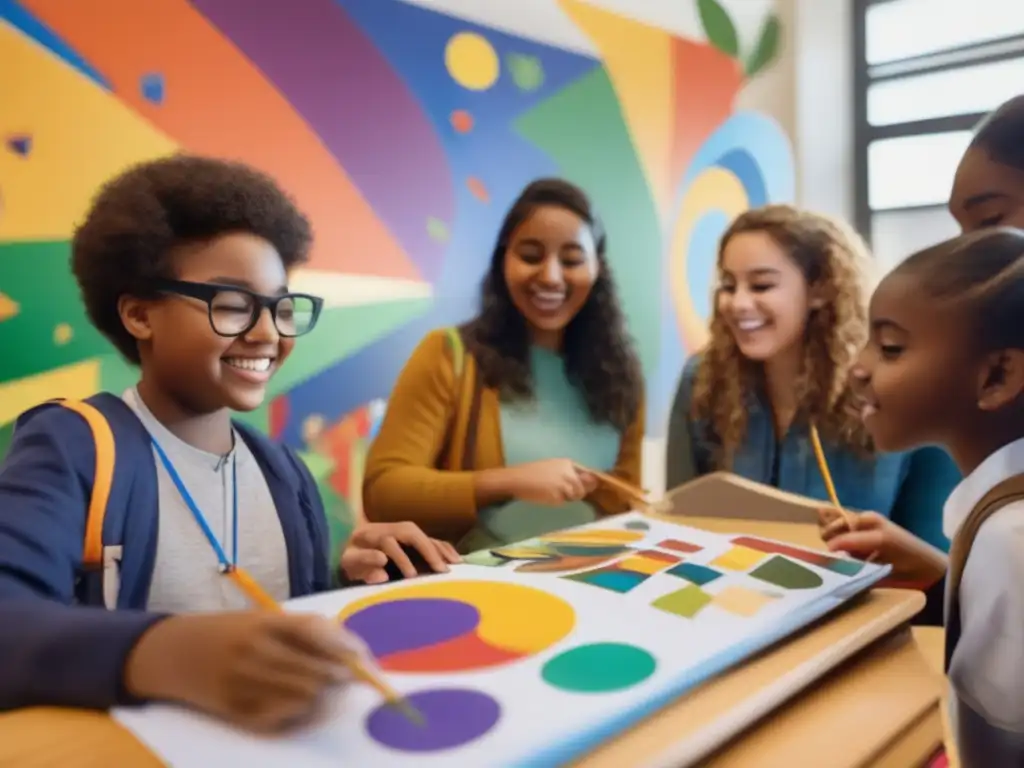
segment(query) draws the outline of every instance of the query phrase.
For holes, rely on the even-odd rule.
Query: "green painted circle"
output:
[[[656,665],[654,657],[646,651],[631,645],[612,643],[596,643],[573,648],[549,660],[542,669],[542,677],[547,684],[564,691],[586,693],[604,693],[625,689],[644,681],[654,672]]]

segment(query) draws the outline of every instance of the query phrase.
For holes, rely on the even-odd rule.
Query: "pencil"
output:
[[[855,526],[852,516],[843,508],[838,497],[834,484],[824,453],[818,431],[815,425],[811,422],[810,429],[810,435],[813,449],[819,469],[826,487],[827,493],[832,504],[845,520],[848,528],[852,531]]]
[[[422,725],[424,721],[420,712],[381,678],[369,671],[355,653],[346,656],[346,663],[353,675],[358,679],[368,684],[381,694],[387,704],[397,709],[415,724]],[[255,604],[261,608],[267,610],[283,612],[282,606],[271,596],[243,569],[236,566],[226,571],[227,574],[241,591]]]

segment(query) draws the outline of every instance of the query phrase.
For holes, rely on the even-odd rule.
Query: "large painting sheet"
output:
[[[407,766],[556,766],[579,756],[706,680],[815,620],[887,575],[887,568],[744,535],[721,535],[631,513],[497,550],[475,553],[449,573],[390,585],[349,589],[290,602],[287,609],[334,615],[368,642],[395,688],[406,694],[425,718],[419,726],[382,704],[378,694],[362,685],[340,692],[319,724],[302,733],[282,738],[261,738],[241,733],[197,714],[164,705],[115,712],[115,717],[174,768],[233,765],[250,767]]]

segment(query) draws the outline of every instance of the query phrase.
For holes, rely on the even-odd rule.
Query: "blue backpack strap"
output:
[[[299,458],[286,446],[275,443],[259,431],[243,423],[234,422],[235,429],[240,433],[256,459],[270,488],[286,540],[291,544],[289,554],[289,574],[293,598],[299,596],[328,589],[332,584],[329,561],[330,536],[324,507],[312,475]],[[308,552],[304,547],[307,542],[312,545]],[[311,561],[312,568],[308,569],[305,561]]]

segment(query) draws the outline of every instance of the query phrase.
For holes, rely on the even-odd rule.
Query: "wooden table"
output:
[[[778,690],[783,683],[800,688],[801,679],[812,680],[806,690],[769,714],[700,764],[714,768],[790,768],[796,761],[819,768],[901,768],[918,765],[941,745],[942,727],[939,704],[944,686],[934,660],[935,636],[911,634],[905,623],[924,605],[921,594],[896,590],[876,590],[829,620],[703,686],[577,763],[588,768],[666,768],[673,765],[672,754],[684,737],[711,738],[715,721],[742,705]],[[0,716],[0,767],[20,768],[155,768],[162,764],[132,736],[104,714],[36,708]],[[725,532],[741,532],[808,546],[821,546],[812,526],[688,518],[685,524]],[[855,655],[822,679],[814,675],[812,666],[851,648]]]

